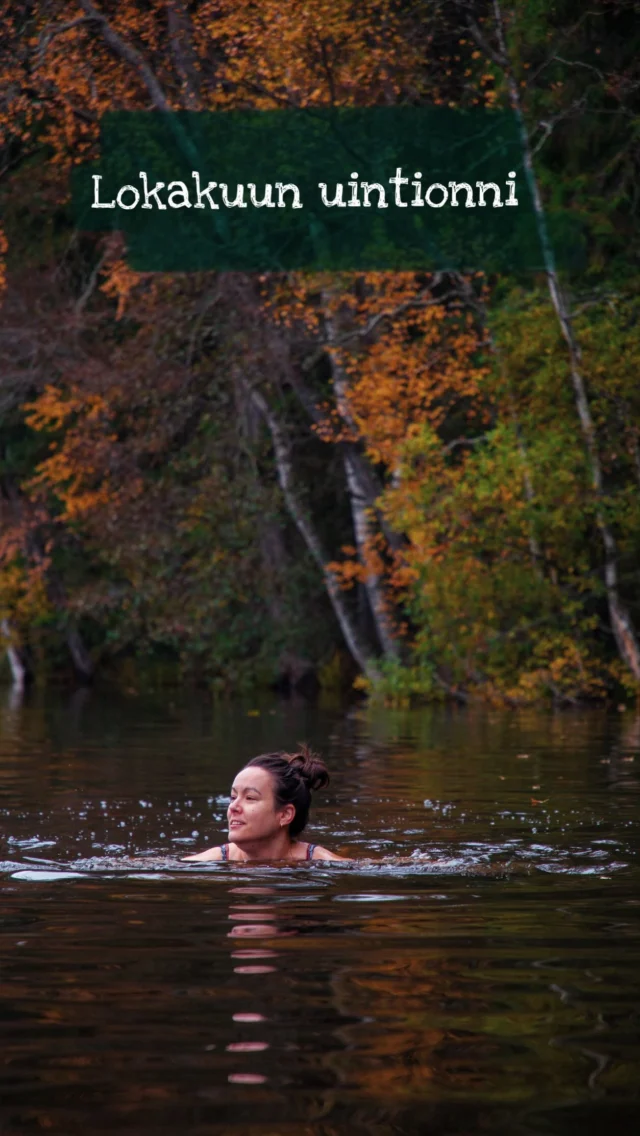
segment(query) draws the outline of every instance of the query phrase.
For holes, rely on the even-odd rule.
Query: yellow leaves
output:
[[[390,471],[396,466],[408,434],[422,420],[437,428],[443,423],[452,400],[460,398],[471,400],[477,395],[481,380],[487,369],[474,365],[473,356],[478,344],[476,332],[465,323],[451,319],[442,307],[435,306],[422,310],[410,311],[379,333],[379,338],[366,349],[361,347],[337,352],[338,360],[350,377],[346,398],[350,418],[356,425],[372,460],[384,463]],[[402,303],[393,276],[382,293],[372,303],[373,312]],[[407,299],[412,294],[406,289],[402,289]]]
[[[32,402],[25,403],[23,408],[27,411],[25,418],[26,424],[36,431],[56,430],[63,427],[71,417],[80,411],[90,420],[95,419],[107,410],[107,403],[102,395],[91,393],[80,393],[79,388],[72,388],[64,391],[52,384],[47,384],[38,398]]]
[[[53,491],[62,506],[61,520],[70,522],[89,515],[108,503],[114,491],[109,478],[105,479],[101,467],[104,451],[113,443],[114,435],[106,429],[110,418],[108,403],[104,395],[75,385],[64,389],[48,383],[38,398],[25,405],[25,421],[30,428],[38,432],[51,432],[64,435],[51,441],[49,457],[39,463],[27,487],[34,500]]]
[[[405,592],[409,587],[415,585],[419,579],[419,572],[415,565],[411,564],[397,554],[389,576],[389,581],[391,588],[401,593]]]
[[[349,590],[357,582],[365,583],[369,580],[381,577],[385,571],[385,565],[380,552],[385,548],[385,541],[381,534],[378,533],[370,536],[359,550],[350,545],[343,545],[341,550],[346,559],[339,561],[331,561],[327,566],[336,578],[342,590]]]
[[[108,265],[105,269],[105,279],[99,288],[108,296],[115,298],[117,302],[116,319],[121,319],[124,313],[127,304],[133,291],[143,278],[141,274],[132,270],[124,258],[116,257]]]
[[[48,613],[50,609],[44,569],[45,564],[28,567],[18,548],[12,552],[10,548],[5,547],[3,542],[0,552],[0,618],[10,620],[12,627],[31,626]],[[14,632],[13,641],[20,638]]]
[[[211,0],[203,5],[193,20],[196,42],[201,51],[215,51],[220,57],[219,81],[209,95],[217,106],[250,105],[259,109],[270,109],[287,101],[299,106],[330,105],[372,105],[383,93],[402,88],[418,64],[418,50],[401,35],[393,4],[385,0],[355,6],[351,0],[317,0],[311,5],[291,0],[284,14],[281,0],[263,0],[259,6],[251,0]]]
[[[214,42],[223,61],[222,69],[225,86],[220,85],[214,96],[219,99],[222,88],[228,105],[250,104],[256,106],[272,107],[285,100],[301,105],[370,105],[391,92],[397,92],[409,83],[419,63],[418,47],[401,34],[399,21],[392,4],[385,0],[356,6],[351,0],[317,0],[311,5],[291,0],[284,15],[280,0],[263,0],[259,6],[249,0],[212,0],[194,20],[195,35],[199,38],[202,24],[207,24],[209,52]],[[205,15],[207,8],[216,18]]]
[[[478,349],[478,332],[463,313],[450,313],[441,305],[410,307],[417,291],[413,274],[366,275],[365,298],[356,306],[344,292],[333,291],[332,302],[337,329],[367,325],[376,314],[400,310],[394,318],[379,322],[371,339],[355,337],[331,352],[342,377],[337,412],[353,426],[371,461],[383,468],[387,487],[378,504],[391,528],[408,535],[410,544],[393,555],[379,536],[356,555],[344,548],[345,559],[330,564],[342,588],[374,578],[384,581],[386,592],[400,599],[419,592],[425,569],[431,582],[435,565],[440,579],[451,570],[451,534],[444,539],[441,524],[426,506],[425,487],[433,485],[439,495],[450,493],[454,509],[455,493],[463,475],[468,451],[461,451],[454,464],[447,460],[439,433],[451,413],[477,420],[482,412],[482,384],[490,368],[477,366],[475,356]],[[458,559],[454,566],[468,585],[481,568],[472,554]],[[471,523],[464,510],[457,509],[452,532],[463,530]],[[471,645],[478,632],[470,620],[470,630],[464,634]],[[441,598],[433,594],[428,606],[442,607]]]
[[[362,581],[363,575],[363,567],[355,560],[346,560],[344,561],[332,561],[327,564],[327,569],[333,574],[342,590],[350,590],[356,582]]]

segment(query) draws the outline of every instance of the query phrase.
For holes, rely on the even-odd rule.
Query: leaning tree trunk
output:
[[[295,488],[290,444],[282,425],[262,394],[254,388],[250,388],[249,394],[254,405],[267,426],[271,437],[278,477],[287,508],[307,547],[321,571],[330,602],[350,653],[367,678],[374,682],[381,677],[375,660],[360,636],[346,604],[339,580],[330,566],[330,560]]]
[[[573,329],[570,311],[561,290],[554,254],[548,232],[545,212],[534,167],[528,130],[525,122],[519,88],[507,50],[501,6],[499,0],[493,0],[493,5],[499,51],[493,50],[473,19],[468,15],[467,21],[471,34],[482,51],[502,69],[506,80],[510,103],[518,124],[526,176],[532,197],[538,233],[541,245],[550,296],[562,334],[568,349],[571,378],[578,417],[589,464],[596,505],[596,519],[603,546],[605,585],[611,626],[619,653],[636,680],[640,682],[640,647],[630,615],[619,593],[617,544],[606,514],[602,467],[597,445],[596,433],[581,365],[581,350]]]
[[[353,522],[354,533],[359,560],[364,572],[363,581],[373,617],[380,646],[384,657],[398,659],[400,652],[389,611],[389,603],[381,575],[371,566],[371,546],[376,534],[366,485],[362,484],[361,471],[350,449],[345,448],[343,454],[346,482]],[[334,329],[327,305],[325,324],[333,387],[338,413],[349,430],[356,430],[349,408],[347,393],[347,377],[333,349]]]
[[[9,619],[5,617],[0,622],[0,633],[3,638],[8,661],[10,666],[14,688],[22,690],[32,681],[33,675],[25,652],[16,641],[16,637],[11,626]]]
[[[366,495],[362,490],[355,465],[352,461],[349,454],[345,453],[344,460],[346,480],[350,501],[356,544],[360,561],[364,569],[364,585],[375,624],[377,635],[384,657],[397,659],[401,656],[389,614],[388,603],[382,578],[369,562],[371,557],[371,546],[375,533]]]

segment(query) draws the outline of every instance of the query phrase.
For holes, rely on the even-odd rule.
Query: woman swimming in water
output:
[[[260,755],[252,759],[237,775],[231,788],[231,797],[227,812],[230,842],[186,857],[189,861],[343,860],[346,859],[318,845],[298,840],[307,823],[312,792],[329,784],[329,774],[323,761],[304,745],[298,752],[291,754],[280,752]]]

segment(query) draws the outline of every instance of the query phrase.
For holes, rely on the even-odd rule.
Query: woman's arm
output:
[[[217,846],[199,853],[189,855],[181,858],[184,861],[222,861],[222,846]]]
[[[320,860],[347,861],[351,858],[341,856],[321,846],[315,846],[312,856],[312,860]]]

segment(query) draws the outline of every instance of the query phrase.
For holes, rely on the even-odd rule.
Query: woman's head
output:
[[[260,755],[250,760],[234,780],[228,812],[230,836],[235,840],[254,840],[268,837],[283,827],[287,827],[292,838],[298,836],[307,825],[312,792],[329,784],[329,775],[323,761],[304,745],[295,753],[274,752]]]

